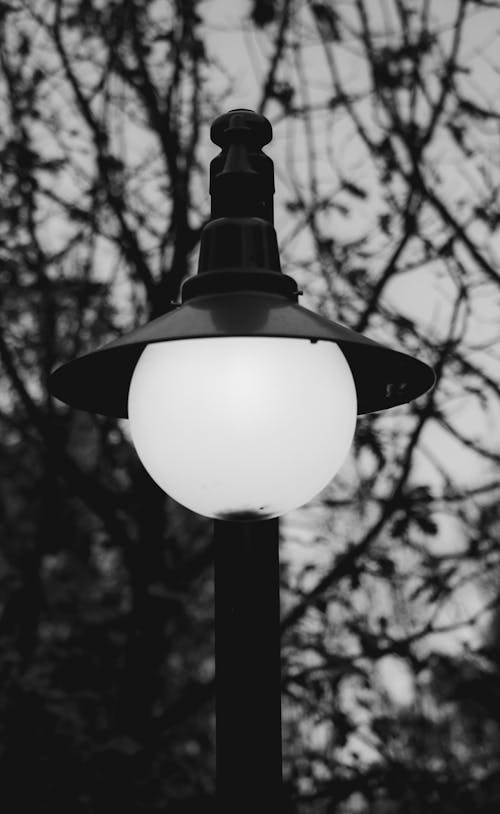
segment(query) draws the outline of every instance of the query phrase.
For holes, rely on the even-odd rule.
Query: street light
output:
[[[273,162],[261,150],[273,138],[270,121],[249,110],[234,110],[214,120],[210,138],[223,149],[210,166],[211,218],[202,231],[198,274],[183,282],[181,304],[166,303],[163,316],[52,372],[51,393],[73,407],[110,416],[130,418],[132,440],[144,466],[159,485],[182,504],[215,520],[217,720],[217,798],[241,812],[254,810],[264,791],[268,810],[280,811],[281,756],[280,737],[278,523],[274,518],[308,501],[330,481],[342,464],[353,438],[356,415],[401,405],[426,392],[434,383],[434,373],[425,363],[373,341],[296,304],[300,292],[292,278],[282,273],[273,221]]]

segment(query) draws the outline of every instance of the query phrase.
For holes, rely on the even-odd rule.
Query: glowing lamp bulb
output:
[[[198,513],[216,519],[237,520],[266,519],[278,516],[307,502],[325,487],[341,467],[351,445],[356,421],[356,391],[349,365],[337,344],[326,341],[311,342],[303,339],[268,337],[218,337],[169,341],[150,344],[144,350],[134,370],[129,392],[128,409],[132,439],[143,465],[160,487],[178,502]]]

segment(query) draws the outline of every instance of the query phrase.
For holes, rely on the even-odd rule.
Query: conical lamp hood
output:
[[[53,395],[76,408],[105,415],[127,418],[127,405],[130,382],[136,364],[146,344],[184,339],[245,336],[302,338],[306,341],[329,341],[338,343],[348,361],[356,386],[359,414],[383,410],[409,401],[427,391],[434,383],[434,373],[428,365],[404,353],[388,348],[307,309],[278,294],[255,291],[240,291],[205,295],[196,297],[95,351],[63,365],[51,375],[50,386]]]

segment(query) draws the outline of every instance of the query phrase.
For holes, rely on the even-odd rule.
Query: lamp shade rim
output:
[[[62,365],[51,374],[49,388],[54,396],[76,408],[109,416],[127,418],[128,393],[133,371],[144,348],[151,343],[189,339],[212,338],[233,336],[295,338],[313,342],[324,341],[336,342],[344,353],[351,369],[357,392],[358,414],[374,412],[405,403],[427,391],[435,382],[434,372],[428,365],[400,351],[384,346],[346,327],[276,294],[254,291],[239,291],[198,296],[179,306],[172,306],[167,313],[127,333],[98,349]]]

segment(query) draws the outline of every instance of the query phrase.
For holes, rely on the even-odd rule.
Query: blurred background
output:
[[[275,140],[265,149],[276,164],[276,224],[284,268],[303,288],[302,304],[434,365],[437,387],[411,404],[359,418],[354,448],[337,478],[313,501],[281,522],[282,669],[284,768],[291,809],[298,814],[498,812],[500,805],[500,468],[500,2],[484,0],[12,0],[0,3],[0,803],[2,812],[94,814],[145,812],[213,812],[214,808],[214,682],[211,524],[167,498],[144,471],[131,446],[127,422],[74,411],[49,396],[46,383],[51,369],[162,313],[185,277],[195,272],[200,231],[209,216],[208,164],[218,151],[208,137],[212,118],[234,107],[252,108],[271,118]]]

